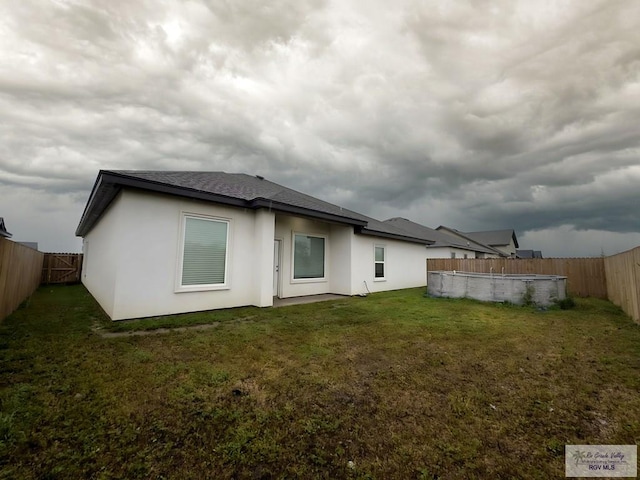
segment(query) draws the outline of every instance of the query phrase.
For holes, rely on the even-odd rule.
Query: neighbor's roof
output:
[[[420,236],[431,239],[434,243],[429,247],[452,247],[476,252],[480,252],[493,254],[497,253],[495,249],[471,240],[464,241],[457,237],[425,226],[401,217],[397,217],[386,220],[384,222],[415,236]]]
[[[525,249],[521,250],[519,249],[515,251],[518,258],[526,259],[539,258],[543,258],[542,256],[542,252],[538,250],[531,250]]]
[[[9,238],[13,237],[12,236],[12,234],[7,231],[5,226],[3,217],[0,217],[0,237]]]
[[[490,245],[480,241],[476,238],[471,237],[466,233],[450,227],[440,225],[436,230],[444,233],[446,232],[450,232],[450,235],[460,238],[467,242],[480,244],[491,251],[491,253],[496,254],[500,256],[506,256],[506,254]]]
[[[220,172],[154,171],[115,171],[101,170],[95,183],[76,232],[78,236],[85,236],[96,223],[114,198],[124,188],[138,189],[251,209],[267,208],[282,213],[304,216],[330,222],[352,225],[358,233],[385,236],[413,242],[427,244],[431,243],[428,239],[412,236],[403,231],[358,213],[277,184],[258,176]]]
[[[516,235],[514,229],[507,229],[503,230],[488,231],[468,232],[460,232],[477,241],[490,246],[502,246],[509,245],[510,241],[513,240],[515,247],[519,247]]]

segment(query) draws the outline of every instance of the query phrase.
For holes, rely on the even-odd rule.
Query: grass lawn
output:
[[[424,298],[422,288],[276,309],[243,308],[111,325],[82,286],[41,288],[28,303],[0,325],[0,479],[143,478],[312,478],[407,479],[564,478],[564,444],[637,444],[640,439],[640,328],[607,301],[578,299],[576,309],[539,312],[534,309],[472,301]],[[94,328],[121,330],[219,321],[215,329],[119,338],[102,338]]]

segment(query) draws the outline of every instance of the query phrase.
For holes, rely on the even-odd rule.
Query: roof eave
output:
[[[464,233],[448,227],[440,225],[436,230],[445,230],[450,232],[454,235],[457,235],[475,244],[481,245],[486,247],[490,251],[485,253],[497,254],[501,256],[508,257],[508,255],[498,249],[493,247],[492,245],[488,245],[477,241],[469,237]]]
[[[393,239],[415,243],[418,243],[423,245],[428,246],[434,243],[433,241],[429,240],[423,239],[386,232],[377,231],[372,229],[364,228],[356,230],[356,233],[365,235],[376,236],[380,237]]]
[[[202,191],[180,186],[175,186],[155,181],[131,177],[124,174],[101,170],[95,183],[77,229],[76,236],[83,237],[90,231],[116,196],[123,187],[148,191],[186,198],[218,203],[231,206],[254,209],[265,208],[270,208],[278,211],[336,223],[351,225],[357,227],[363,227],[367,225],[366,221],[350,217],[336,215],[274,201],[262,198],[258,198],[250,201]],[[101,188],[107,197],[101,199],[99,193]],[[97,200],[105,200],[102,205],[96,205]],[[115,187],[108,191],[109,187]]]
[[[514,244],[516,248],[519,248],[519,246],[515,232],[516,231],[512,231],[512,237]]]
[[[184,187],[175,186],[144,179],[134,178],[118,173],[101,170],[95,184],[84,212],[79,225],[76,231],[76,236],[84,236],[90,231],[122,187],[137,189],[187,198],[214,202],[232,206],[245,207],[249,206],[245,200],[238,199],[201,191]],[[110,196],[102,207],[95,205],[99,190],[108,186],[112,186],[116,188],[107,194]],[[96,207],[99,211],[93,211]]]
[[[351,225],[357,227],[365,227],[367,222],[359,219],[322,212],[306,208],[287,204],[263,198],[257,198],[249,203],[247,207],[253,209],[264,208],[274,210],[283,213],[287,213],[321,220],[329,222]]]
[[[93,209],[93,206],[95,202],[95,198],[98,189],[102,182],[104,171],[100,170],[92,188],[89,198],[82,213],[80,221],[74,235],[79,236],[83,236],[89,231],[87,230],[85,231],[87,222],[89,224],[88,218],[90,213]]]

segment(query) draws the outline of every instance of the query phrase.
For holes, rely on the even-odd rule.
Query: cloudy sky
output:
[[[142,1],[4,0],[0,4],[0,213],[15,240],[37,241],[43,251],[79,251],[81,243],[73,234],[99,169],[218,170],[254,174],[380,219],[401,216],[434,227],[443,224],[465,231],[514,227],[522,248],[542,249],[546,257],[612,254],[640,244],[640,3],[636,0],[359,1],[299,0],[265,2],[261,0]]]

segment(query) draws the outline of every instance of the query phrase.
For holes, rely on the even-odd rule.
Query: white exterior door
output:
[[[274,242],[274,258],[273,281],[273,296],[276,297],[279,295],[279,282],[280,274],[279,276],[280,266],[280,247],[281,241],[276,239]]]

